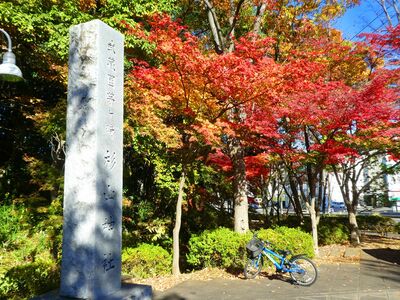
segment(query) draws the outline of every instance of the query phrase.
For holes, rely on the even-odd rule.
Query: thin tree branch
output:
[[[396,13],[397,21],[399,24],[400,20],[400,11],[395,0],[391,1],[393,2],[393,7]]]
[[[240,9],[244,2],[244,0],[240,0],[237,5],[236,8],[235,12],[233,13],[233,8],[232,10],[232,14],[230,18],[231,27],[228,32],[226,36],[226,40],[229,41],[230,46],[232,42],[232,36],[238,20],[239,19]],[[230,49],[232,51],[233,49],[234,48]]]
[[[386,5],[386,1],[384,0],[379,0],[379,3],[384,11],[385,14],[390,26],[393,26],[392,21],[387,9]]]
[[[361,188],[357,194],[358,196],[367,189],[370,185],[370,184],[383,175],[389,171],[394,169],[398,166],[400,165],[400,161],[397,162],[388,168],[385,169],[380,172],[379,172],[374,176]]]

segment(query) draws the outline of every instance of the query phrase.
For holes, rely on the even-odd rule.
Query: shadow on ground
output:
[[[160,299],[161,300],[187,300],[187,298],[182,297],[174,293],[169,295],[168,295]]]
[[[400,265],[400,250],[390,249],[363,249],[363,251],[369,255],[373,256],[373,257],[387,262],[394,263]]]
[[[265,278],[271,281],[277,280],[278,281],[286,282],[294,285],[296,283],[288,276],[290,275],[286,273],[286,274],[278,272],[274,273],[264,272],[262,272],[258,274],[257,278]],[[246,281],[246,280],[250,280],[252,279],[247,279],[243,276],[244,277],[237,277],[240,279]]]

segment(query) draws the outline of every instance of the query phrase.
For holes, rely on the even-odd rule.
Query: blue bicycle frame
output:
[[[290,264],[290,266],[288,269],[285,265],[286,257],[280,255],[270,249],[269,249],[264,246],[262,251],[259,255],[258,259],[264,254],[274,265],[278,271],[286,272],[291,273],[295,272],[298,273],[304,273],[304,270],[300,268],[295,264]],[[274,257],[278,258],[280,262],[280,263],[277,262],[274,258]]]

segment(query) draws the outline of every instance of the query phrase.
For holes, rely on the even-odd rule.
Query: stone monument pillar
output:
[[[91,299],[103,298],[121,289],[121,244],[122,196],[123,96],[123,54],[124,36],[99,20],[94,20],[89,22],[71,27],[70,35],[67,124],[67,145],[64,188],[64,215],[61,282],[60,295],[68,297]]]
[[[75,298],[97,300],[148,300],[152,299],[152,290],[150,286],[125,283],[121,285],[122,187],[123,107],[123,35],[113,29],[99,20],[95,20],[71,27],[70,36],[67,124],[67,144],[64,186],[64,217],[61,274],[61,288],[31,299],[38,300],[57,300]]]

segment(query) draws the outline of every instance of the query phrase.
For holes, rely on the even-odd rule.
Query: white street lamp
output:
[[[15,56],[12,51],[12,46],[11,39],[7,32],[4,30],[0,28],[0,32],[1,32],[6,36],[8,43],[8,50],[3,56],[3,61],[1,65],[0,63],[0,80],[8,81],[13,82],[22,81],[23,79],[21,70],[17,67],[15,63],[16,61]]]

